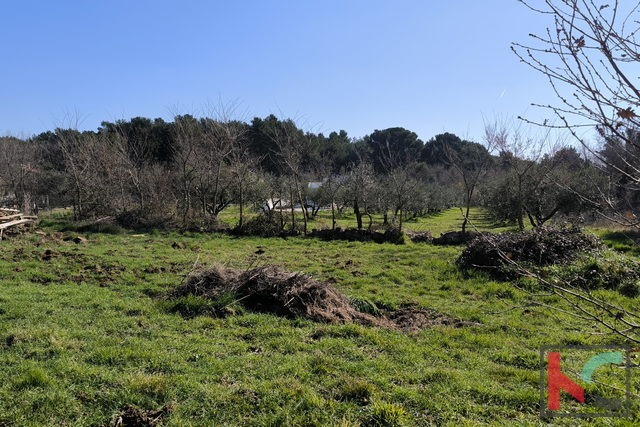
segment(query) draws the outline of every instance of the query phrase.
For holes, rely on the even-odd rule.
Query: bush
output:
[[[205,215],[201,215],[189,217],[183,227],[183,231],[205,233],[228,232],[230,225],[226,222],[214,216]]]
[[[639,291],[637,282],[640,280],[640,270],[637,263],[626,257],[613,251],[605,250],[600,255],[587,257],[575,263],[570,267],[561,269],[556,273],[560,280],[576,287],[589,290],[604,288],[604,289],[617,290],[622,294],[628,297],[633,297],[637,296]]]

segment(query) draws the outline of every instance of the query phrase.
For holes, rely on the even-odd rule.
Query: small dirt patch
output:
[[[75,236],[77,237],[73,238],[73,242],[77,244],[83,244],[87,242],[87,239],[81,236]]]
[[[383,313],[384,318],[393,324],[395,328],[405,332],[413,332],[439,325],[449,325],[454,327],[477,326],[483,326],[479,323],[459,320],[443,315],[431,310],[427,310],[416,307],[406,307],[395,311],[388,311]]]
[[[57,252],[50,249],[48,249],[41,255],[41,259],[44,261],[49,261],[54,258],[59,256],[60,254]]]
[[[149,427],[158,425],[169,413],[173,412],[173,405],[166,405],[158,410],[153,410],[143,411],[132,405],[127,405],[120,414],[116,415],[112,421],[111,426],[134,427]]]
[[[474,326],[478,323],[460,321],[417,307],[408,307],[394,311],[382,311],[379,317],[357,311],[350,303],[348,298],[330,283],[319,281],[306,274],[288,272],[275,266],[267,266],[248,270],[238,270],[222,267],[194,272],[178,287],[164,297],[168,299],[176,299],[190,295],[211,300],[215,300],[231,293],[242,306],[252,311],[265,312],[291,318],[302,317],[321,323],[355,323],[407,332],[415,331],[437,325]]]

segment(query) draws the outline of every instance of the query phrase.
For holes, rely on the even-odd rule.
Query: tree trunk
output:
[[[239,195],[239,221],[239,229],[242,230],[243,224],[243,196],[242,185],[240,186]]]
[[[464,218],[462,226],[462,234],[464,235],[466,232],[466,225],[467,225],[470,212],[470,206],[468,203],[465,209],[465,211]]]
[[[296,230],[295,207],[295,205],[293,202],[294,198],[295,199],[293,191],[292,192],[290,188],[290,198],[291,211],[292,227],[291,234],[295,236]]]
[[[216,177],[214,187],[213,202],[212,204],[214,208],[213,215],[215,217],[217,217],[217,211],[216,213],[218,195],[219,187],[219,182],[221,170],[221,162],[218,162],[217,165]]]
[[[358,229],[362,229],[362,215],[359,208],[358,201],[359,200],[355,199],[354,204],[354,212],[356,216],[357,222],[357,227]]]
[[[524,231],[524,220],[523,215],[524,217],[523,207],[522,186],[522,181],[520,178],[518,181],[518,226],[520,231]]]
[[[300,203],[303,215],[304,227],[304,232],[305,236],[307,234],[308,222],[308,212],[306,207],[306,203],[304,203],[300,189],[298,183],[297,176],[296,179],[296,187],[299,203]]]
[[[332,216],[332,230],[335,230],[336,223],[335,216],[335,204],[333,200],[332,200],[331,204]]]

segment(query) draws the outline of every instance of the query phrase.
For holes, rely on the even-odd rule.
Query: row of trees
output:
[[[112,217],[127,227],[214,227],[218,214],[233,203],[240,208],[239,228],[244,226],[244,215],[250,209],[275,210],[290,216],[290,224],[307,231],[309,219],[322,207],[331,208],[334,227],[336,215],[346,206],[354,210],[358,228],[366,227],[372,213],[382,213],[386,222],[401,229],[405,218],[458,205],[468,210],[473,205],[485,205],[496,218],[516,222],[523,228],[527,220],[535,226],[541,225],[557,214],[583,214],[614,205],[636,210],[635,194],[618,186],[607,194],[595,192],[612,172],[608,165],[571,147],[550,144],[550,134],[532,137],[500,123],[488,127],[482,144],[466,141],[450,133],[439,134],[425,143],[413,132],[399,127],[376,131],[362,138],[350,138],[344,130],[326,135],[303,130],[292,119],[255,118],[249,123],[231,118],[221,107],[214,117],[175,116],[172,122],[142,118],[104,122],[95,132],[58,128],[26,140],[10,137],[0,138],[0,181],[3,203],[17,206],[26,211],[57,206],[73,206],[74,217],[79,220]],[[625,161],[618,150],[619,138],[608,137],[598,155],[614,162]],[[304,213],[300,222],[296,207]],[[322,183],[311,188],[309,182]]]

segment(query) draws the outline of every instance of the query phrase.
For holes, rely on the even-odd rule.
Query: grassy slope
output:
[[[596,344],[598,338],[566,330],[544,312],[507,311],[497,296],[517,305],[522,297],[508,284],[492,282],[481,274],[463,275],[453,263],[462,248],[417,244],[402,246],[369,243],[327,242],[302,238],[280,239],[232,238],[227,236],[160,234],[142,236],[89,234],[87,243],[77,245],[50,229],[44,234],[0,242],[0,425],[39,426],[83,426],[107,424],[126,403],[153,410],[173,401],[176,409],[164,426],[212,425],[247,426],[368,426],[378,419],[399,420],[399,425],[543,425],[538,416],[539,346],[543,344]],[[223,319],[200,317],[188,319],[162,311],[153,296],[178,284],[196,261],[200,265],[223,263],[239,268],[273,262],[291,270],[307,272],[322,280],[332,280],[344,292],[396,305],[411,301],[458,318],[481,322],[486,326],[456,329],[445,325],[410,335],[354,325],[325,325],[255,313]],[[436,218],[419,220],[447,231],[456,215],[452,210]],[[555,419],[553,425],[575,425],[575,419]],[[267,251],[259,257],[253,255],[259,245]],[[609,425],[610,420],[602,419],[588,425]],[[174,241],[184,245],[184,249],[173,249]]]

